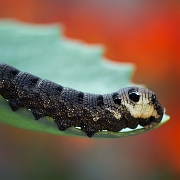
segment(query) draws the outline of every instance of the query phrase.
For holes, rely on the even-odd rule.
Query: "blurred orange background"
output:
[[[133,81],[141,84],[146,84],[149,89],[154,90],[163,105],[167,110],[167,114],[171,116],[170,121],[156,130],[140,135],[123,139],[101,140],[82,138],[61,137],[22,130],[7,126],[1,124],[0,139],[0,176],[4,179],[32,179],[46,179],[50,178],[59,179],[149,179],[177,179],[180,174],[180,123],[179,119],[180,103],[180,4],[179,0],[167,0],[163,1],[157,0],[146,1],[136,0],[101,0],[97,1],[93,0],[89,1],[77,0],[0,0],[0,18],[16,18],[25,22],[42,23],[52,23],[56,22],[64,25],[65,29],[64,32],[66,36],[71,38],[80,39],[88,43],[97,43],[103,44],[106,48],[104,56],[114,61],[127,62],[133,62],[136,66],[136,70],[134,74]]]

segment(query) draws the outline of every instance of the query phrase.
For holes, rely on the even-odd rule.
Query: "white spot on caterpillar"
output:
[[[121,118],[121,114],[117,111],[111,110],[113,109],[106,108],[106,110],[109,110],[113,115],[116,119],[120,119]]]
[[[94,116],[96,117],[93,117],[93,121],[98,121],[99,117],[98,116]]]

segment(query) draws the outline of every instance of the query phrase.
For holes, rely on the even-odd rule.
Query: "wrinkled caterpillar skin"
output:
[[[116,132],[121,131],[122,129],[127,127],[133,129],[140,125],[147,128],[150,128],[160,122],[163,116],[164,110],[158,101],[154,92],[143,88],[133,87],[124,88],[114,93],[101,95],[97,94],[86,93],[62,86],[48,80],[45,80],[28,73],[20,71],[6,64],[0,63],[0,94],[8,101],[10,106],[13,111],[17,111],[19,107],[23,107],[30,109],[36,120],[44,116],[52,117],[58,125],[59,130],[63,131],[72,126],[81,128],[81,130],[85,132],[88,137],[92,137],[96,132],[104,130]]]

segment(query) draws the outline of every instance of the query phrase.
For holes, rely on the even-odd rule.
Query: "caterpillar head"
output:
[[[128,88],[122,89],[120,90],[121,98],[121,102],[124,106],[131,116],[132,118],[136,118],[139,119],[139,124],[148,128],[149,128],[153,125],[160,123],[160,122],[162,119],[164,113],[164,109],[163,108],[159,102],[157,98],[155,93],[147,89],[138,87],[130,87]]]

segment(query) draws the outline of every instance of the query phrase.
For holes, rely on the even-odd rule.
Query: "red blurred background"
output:
[[[68,161],[65,168],[74,168],[71,163],[78,163],[86,167],[88,163],[102,162],[103,166],[107,163],[114,168],[111,173],[119,176],[118,172],[124,165],[123,172],[128,175],[123,179],[132,179],[129,175],[133,169],[133,173],[137,175],[132,177],[139,179],[146,176],[150,179],[159,179],[164,174],[171,179],[180,176],[180,123],[179,119],[180,103],[180,4],[179,0],[167,0],[163,1],[157,0],[146,1],[138,0],[98,0],[100,1],[66,0],[0,0],[0,18],[12,17],[26,22],[41,23],[48,23],[57,22],[63,24],[65,28],[64,32],[67,37],[83,40],[88,43],[102,43],[106,48],[104,56],[114,61],[129,62],[136,64],[136,70],[132,81],[137,83],[146,84],[149,88],[156,92],[162,104],[167,110],[167,114],[171,116],[171,120],[160,128],[152,132],[134,137],[116,140],[107,140],[102,141],[77,138],[72,138],[60,137],[28,132],[3,125],[4,129],[1,136],[1,148],[5,155],[2,161],[7,163],[3,168],[14,168],[5,157],[11,155],[15,163],[22,164],[23,159],[30,160],[35,157],[40,153],[29,154],[29,159],[25,154],[20,161],[18,156],[12,155],[13,150],[7,151],[8,148],[14,147],[17,152],[24,146],[27,154],[29,146],[29,141],[42,148],[41,150],[50,155],[48,163],[57,163],[57,156],[61,157],[61,161]],[[92,153],[97,153],[97,159],[91,160],[87,159],[84,163],[76,157],[84,158]],[[57,143],[67,148],[62,147],[61,151],[53,150],[48,144],[44,146],[44,137],[49,144],[57,148]],[[108,149],[110,160],[103,160],[108,155],[101,156],[103,149]],[[12,141],[11,136],[15,135],[13,142],[8,144],[6,140]],[[93,177],[100,177],[105,179],[103,173]],[[110,153],[114,153],[119,157],[112,157]],[[16,169],[14,173],[16,174],[21,173]],[[118,159],[126,162],[118,163]],[[90,170],[94,173],[93,168],[93,164]],[[126,153],[120,155],[116,152]],[[141,166],[138,170],[135,166]],[[36,138],[36,143],[32,138]],[[109,143],[111,147],[106,147]],[[101,149],[101,154],[97,148]],[[99,164],[102,168],[107,169]],[[2,134],[6,139],[2,138]],[[57,168],[55,164],[53,168]],[[9,172],[13,173],[13,169]],[[144,176],[139,175],[144,173]]]

